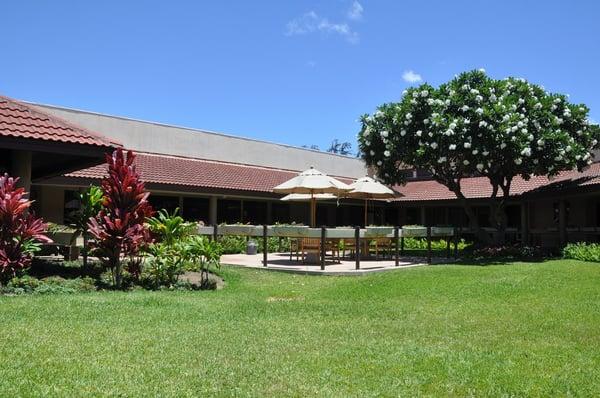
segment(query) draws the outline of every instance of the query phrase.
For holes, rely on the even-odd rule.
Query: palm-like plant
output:
[[[146,221],[150,231],[157,240],[169,246],[175,244],[177,240],[181,240],[192,232],[196,225],[192,223],[187,222],[178,214],[180,209],[176,208],[171,214],[165,209],[158,211],[155,216],[149,217]]]
[[[149,195],[135,168],[134,161],[135,155],[130,151],[126,154],[119,148],[111,156],[107,154],[108,172],[108,177],[102,181],[103,201],[103,207],[97,215],[89,220],[89,230],[93,240],[91,244],[94,254],[98,256],[104,265],[113,272],[113,279],[116,287],[121,288],[122,270],[121,258],[126,257],[130,258],[138,254],[140,249],[150,241],[149,232],[144,222],[153,212],[148,200]]]
[[[83,237],[83,266],[86,267],[88,260],[88,244],[90,237],[88,224],[89,220],[97,215],[102,208],[103,194],[101,187],[91,185],[83,192],[79,194],[80,207],[69,215],[70,224],[75,230],[70,244],[74,244],[79,235]]]
[[[39,251],[39,242],[52,242],[45,234],[48,225],[28,211],[33,201],[27,200],[25,190],[16,186],[18,179],[10,177],[5,173],[0,179],[0,281],[8,279],[29,266],[34,252]]]

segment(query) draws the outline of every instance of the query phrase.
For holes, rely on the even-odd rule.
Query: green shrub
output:
[[[405,237],[404,240],[404,246],[405,250],[427,250],[427,238],[423,238]],[[444,239],[437,240],[432,240],[431,243],[432,250],[439,251],[446,250],[448,241]],[[462,251],[471,244],[467,243],[464,239],[460,239],[458,243],[458,249]],[[454,247],[454,243],[452,240],[450,242],[452,250]]]
[[[573,243],[567,244],[563,250],[563,257],[569,259],[574,259],[583,261],[600,262],[600,244],[594,243],[586,243],[581,242],[577,243]]]
[[[223,254],[240,254],[246,252],[246,237],[242,236],[219,236],[218,241],[221,246]]]
[[[89,277],[66,279],[56,276],[40,279],[25,275],[21,277],[11,279],[9,283],[1,289],[1,293],[6,294],[68,294],[93,291],[97,290],[95,280]]]
[[[155,217],[148,218],[147,223],[156,240],[144,248],[145,262],[139,264],[142,272],[141,279],[142,285],[155,289],[176,287],[180,276],[187,271],[201,272],[203,279],[207,278],[209,269],[219,268],[222,248],[218,242],[214,242],[203,236],[193,234],[197,228],[197,224],[185,222],[178,214],[178,208],[172,214],[164,210],[159,211]]]
[[[539,246],[530,246],[518,244],[513,244],[511,245],[489,246],[474,249],[471,255],[473,258],[480,259],[525,259],[540,258],[548,256],[549,253]]]
[[[257,245],[257,249],[258,253],[262,253],[263,249],[263,237],[252,237],[248,238],[244,236],[228,236],[219,236],[218,240],[220,244],[224,254],[242,254],[246,253],[246,245],[248,240],[253,240]],[[290,238],[268,237],[267,240],[267,249],[269,253],[286,252],[290,250]]]

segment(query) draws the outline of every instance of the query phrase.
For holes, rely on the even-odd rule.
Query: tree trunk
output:
[[[491,182],[494,186],[494,191],[490,208],[491,209],[490,216],[490,223],[497,231],[494,236],[494,243],[497,245],[504,245],[506,242],[506,238],[507,218],[505,208],[506,210],[506,204],[510,194],[510,188],[512,179],[507,179],[497,183]],[[496,196],[499,187],[502,191],[502,196],[499,200]]]
[[[86,269],[87,269],[88,261],[88,238],[87,234],[84,233],[83,236],[83,251],[82,255],[83,259],[83,268]]]
[[[122,270],[121,261],[117,260],[115,266],[115,285],[117,289],[120,289],[121,288],[122,278]]]
[[[459,188],[453,191],[457,197],[460,201],[467,216],[469,220],[469,227],[473,230],[475,235],[480,242],[488,245],[492,243],[493,241],[489,234],[480,227],[476,214],[472,207],[468,202],[468,201]]]

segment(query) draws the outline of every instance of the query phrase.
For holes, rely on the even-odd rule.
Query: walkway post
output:
[[[430,264],[431,264],[431,259],[432,255],[431,250],[431,228],[429,225],[427,228],[427,263]]]
[[[399,228],[397,225],[394,229],[394,238],[395,246],[394,244],[395,254],[395,265],[396,267],[399,266],[399,243],[400,245],[399,238]]]
[[[360,227],[356,225],[355,230],[355,268],[356,270],[360,269]]]
[[[215,223],[213,226],[213,239],[216,243],[218,239],[218,225]]]
[[[405,253],[405,244],[404,237],[403,235],[400,239],[400,253],[403,257]]]
[[[321,253],[320,258],[321,256],[320,262],[321,266],[321,270],[325,270],[325,265],[326,245],[326,227],[322,225],[321,230]]]
[[[451,248],[451,236],[447,236],[446,239],[447,239],[446,252],[446,258],[450,258]]]
[[[263,226],[263,267],[267,267],[268,247],[267,229],[267,225],[265,223]]]

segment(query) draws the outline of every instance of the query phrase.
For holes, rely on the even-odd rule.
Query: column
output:
[[[423,206],[420,208],[421,212],[421,220],[420,224],[424,226],[426,226],[426,210],[425,206]]]
[[[209,199],[209,224],[212,225],[216,225],[217,223],[217,209],[218,205],[217,198],[216,196],[211,196]]]
[[[567,243],[567,233],[566,226],[567,228],[566,208],[566,204],[564,199],[561,199],[559,203],[559,240],[561,247]]]

